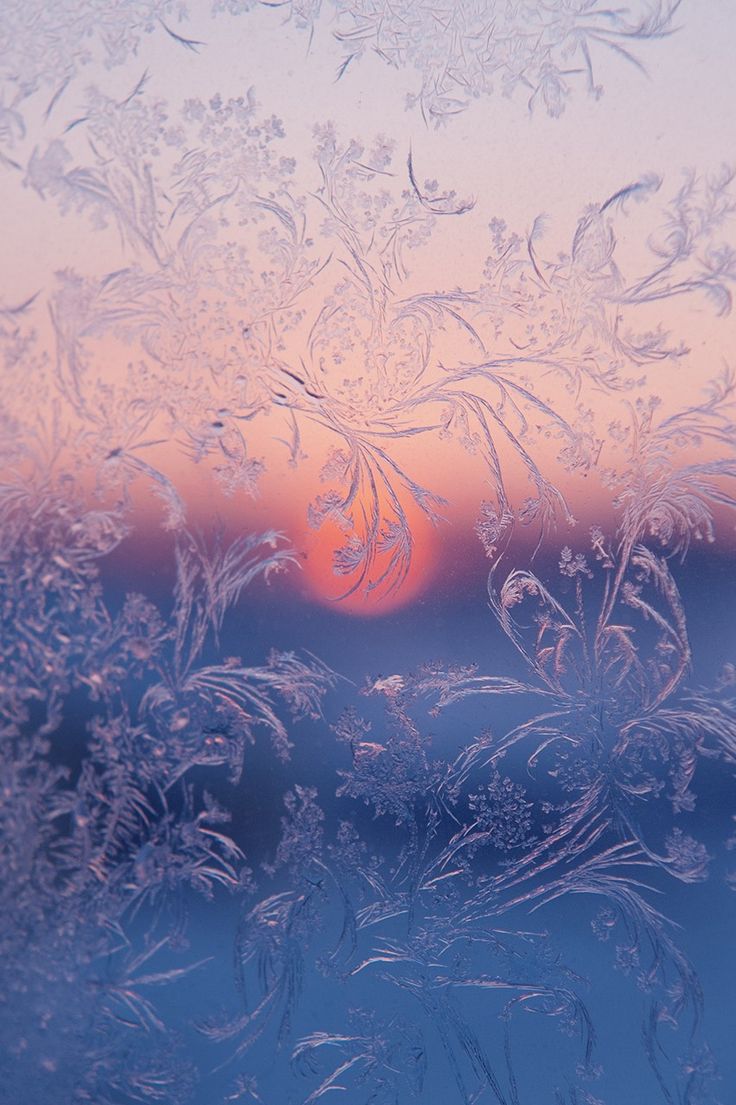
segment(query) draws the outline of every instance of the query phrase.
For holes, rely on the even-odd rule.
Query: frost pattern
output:
[[[243,16],[257,8],[285,8],[289,20],[312,37],[324,20],[344,55],[335,75],[340,80],[371,52],[386,64],[418,73],[420,89],[407,97],[407,108],[419,106],[425,122],[439,125],[466,109],[473,100],[490,95],[497,88],[504,97],[523,96],[530,111],[539,108],[555,118],[561,115],[575,85],[582,83],[591,97],[599,98],[604,90],[595,78],[594,59],[607,52],[646,73],[640,54],[677,29],[675,18],[681,0],[639,0],[628,9],[612,10],[597,0],[555,0],[551,3],[523,3],[494,0],[461,0],[443,8],[418,0],[399,8],[376,0],[358,3],[336,0],[324,10],[320,0],[296,0],[274,5],[262,0],[217,0],[190,8],[179,0],[129,0],[122,6],[99,0],[68,0],[51,8],[38,0],[30,5],[11,0],[3,9],[0,25],[0,74],[12,91],[0,109],[6,164],[14,164],[13,149],[26,135],[25,105],[34,94],[44,95],[46,117],[52,113],[74,80],[97,62],[109,70],[133,62],[148,35],[161,36],[184,55],[208,51],[207,43],[189,30],[191,15],[199,28],[209,19]],[[248,23],[233,23],[231,32],[247,40]]]
[[[408,1102],[519,1105],[539,1100],[540,1067],[553,1105],[610,1104],[610,1051],[589,964],[600,961],[639,1018],[636,1039],[648,1102],[716,1105],[719,1073],[702,1025],[704,991],[668,902],[715,881],[736,884],[727,858],[735,843],[697,820],[716,767],[725,790],[736,762],[736,668],[725,654],[719,677],[701,681],[687,587],[696,545],[706,549],[698,565],[731,556],[736,473],[736,383],[731,366],[706,366],[711,382],[695,400],[653,384],[704,373],[694,320],[726,333],[736,278],[734,171],[726,166],[618,182],[564,225],[542,214],[517,227],[429,165],[390,136],[354,137],[344,121],[316,120],[310,148],[247,85],[236,95],[194,92],[184,101],[141,61],[165,44],[192,66],[207,49],[184,6],[169,1],[5,6],[0,19],[2,172],[19,202],[91,249],[0,302],[3,388],[0,428],[0,1076],[12,1103],[314,1103],[338,1091],[352,1105]],[[437,125],[497,88],[557,117],[577,84],[600,96],[592,66],[604,51],[629,64],[674,30],[678,4],[518,3],[271,5],[216,2],[191,18],[227,20],[245,37],[277,7],[312,37],[328,22],[344,54],[337,77],[357,81],[369,52],[419,78],[408,104]],[[414,564],[423,520],[450,534],[442,467],[456,462],[481,475],[463,555],[480,542],[480,571],[467,586],[489,603],[490,659],[427,658],[417,669],[366,673],[362,690],[323,660],[321,623],[288,623],[294,646],[285,649],[280,621],[301,556],[279,528],[249,524],[261,487],[286,470],[306,524],[342,535],[331,566],[344,595],[398,596]],[[447,236],[468,223],[482,234],[484,261],[459,286],[444,278]],[[190,480],[204,471],[232,514],[196,513]],[[577,524],[575,480],[594,486],[599,523]],[[113,73],[122,64],[132,80],[121,97]]]
[[[338,28],[332,32],[345,54],[337,72],[339,79],[367,54],[374,53],[391,68],[415,70],[420,80],[418,91],[407,96],[406,108],[419,107],[425,123],[439,126],[466,109],[471,102],[499,90],[502,97],[522,97],[530,112],[537,108],[559,118],[576,84],[582,83],[589,95],[599,99],[604,89],[595,79],[594,56],[609,51],[646,73],[637,48],[672,33],[679,0],[647,0],[625,9],[611,9],[594,0],[555,0],[551,3],[518,3],[501,0],[465,0],[441,6],[422,0],[399,6],[377,0],[356,3],[351,0],[333,0]],[[305,5],[298,1],[289,5],[298,26],[309,26],[312,33],[321,13],[321,4]]]
[[[228,495],[256,496],[266,464],[251,443],[268,426],[295,468],[306,456],[305,442],[316,429],[334,441],[322,460],[324,489],[307,509],[311,527],[334,524],[346,534],[333,566],[346,591],[392,589],[402,584],[413,558],[410,514],[418,508],[435,525],[442,515],[442,495],[413,474],[402,444],[408,438],[452,440],[485,465],[500,533],[513,520],[545,531],[554,520],[573,520],[563,493],[537,456],[550,440],[563,470],[584,472],[600,453],[601,437],[580,390],[587,384],[613,391],[635,388],[649,366],[687,356],[685,339],[658,322],[651,328],[653,307],[673,301],[709,302],[717,316],[730,313],[736,262],[726,234],[734,215],[733,172],[725,168],[704,177],[689,173],[669,201],[656,207],[663,182],[647,174],[585,210],[572,231],[568,251],[545,257],[543,216],[522,234],[495,216],[488,224],[488,255],[475,283],[466,289],[423,286],[412,272],[414,254],[420,274],[433,267],[433,239],[442,223],[474,215],[477,202],[420,177],[410,150],[404,159],[385,136],[369,144],[341,138],[331,122],[314,128],[314,189],[308,191],[280,120],[262,113],[254,96],[186,100],[177,125],[170,124],[171,109],[139,83],[122,102],[91,88],[84,115],[71,124],[80,142],[57,138],[30,153],[23,184],[79,226],[120,235],[123,268],[88,277],[70,268],[57,274],[49,305],[55,338],[55,385],[84,428],[77,431],[101,486],[125,486],[143,474],[173,503],[169,481],[148,454],[155,445],[175,444],[192,462],[209,466]],[[638,262],[618,263],[618,235],[638,203],[651,213]],[[508,466],[512,460],[527,481],[527,501],[515,507],[508,498]],[[118,366],[114,382],[99,380],[96,358],[102,342]]]

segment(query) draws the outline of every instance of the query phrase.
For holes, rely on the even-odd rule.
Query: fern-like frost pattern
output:
[[[727,1105],[736,1084],[724,1031],[733,906],[736,695],[732,630],[736,435],[733,335],[735,173],[717,151],[707,163],[683,123],[682,159],[589,174],[573,130],[598,113],[614,131],[627,82],[655,83],[696,22],[692,3],[647,0],[616,9],[594,0],[403,0],[176,3],[171,0],[7,4],[0,13],[0,173],[8,248],[0,297],[0,1101],[10,1104],[313,1105],[338,1093],[348,1105]],[[537,148],[537,174],[554,141],[568,144],[571,167],[565,203],[544,192],[507,212],[474,127],[499,128],[512,118]],[[656,147],[655,108],[643,103],[641,126]],[[501,173],[522,175],[511,155]]]

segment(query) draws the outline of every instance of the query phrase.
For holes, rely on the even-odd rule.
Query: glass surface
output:
[[[0,7],[0,343],[0,1100],[11,1105],[316,1105],[726,1105],[736,1099],[733,978],[736,713],[734,529],[736,441],[732,295],[736,281],[736,185],[733,178],[734,8],[727,0],[633,0],[624,8],[592,0],[306,0],[290,3],[212,0],[6,0]]]

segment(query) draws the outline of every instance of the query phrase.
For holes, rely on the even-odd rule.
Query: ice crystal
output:
[[[289,1],[64,0],[56,5],[9,2],[0,13],[0,170],[8,190],[8,263],[0,310],[0,1076],[8,1102],[84,1105],[316,1102],[338,1091],[349,1105],[411,1103],[600,1105],[621,1098],[615,1059],[626,1017],[612,1036],[600,1006],[610,992],[643,1014],[627,1049],[641,1101],[711,1105],[718,1068],[703,1034],[703,987],[684,949],[702,955],[680,926],[722,881],[736,757],[736,670],[716,597],[698,601],[733,551],[736,378],[713,357],[726,342],[736,274],[734,172],[727,165],[679,172],[657,154],[657,170],[611,179],[574,149],[578,93],[619,95],[617,72],[656,68],[681,20],[678,0],[637,0],[618,10],[595,0]],[[481,183],[471,195],[451,134],[479,155],[478,128],[519,110],[535,115],[522,139],[542,167],[549,125],[586,182],[564,179],[565,206],[545,192],[513,218]],[[362,614],[420,596],[396,622],[343,621],[313,604],[322,567]],[[337,57],[330,111],[311,84],[328,39]],[[390,102],[405,91],[429,129],[402,135]],[[243,81],[263,43],[274,42],[273,73]],[[486,583],[489,651],[468,607]],[[366,117],[346,117],[341,90],[357,90]],[[228,41],[239,63],[220,67],[214,43]],[[642,136],[657,149],[653,115],[642,107]],[[514,175],[516,159],[504,149],[493,170]],[[452,266],[472,239],[461,280]],[[613,118],[591,101],[584,119]]]

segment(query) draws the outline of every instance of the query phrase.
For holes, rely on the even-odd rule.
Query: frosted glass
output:
[[[733,983],[736,714],[736,446],[733,297],[736,275],[734,7],[725,0],[632,0],[622,8],[594,0],[193,0],[6,0],[0,7],[0,981],[0,1101],[13,1105],[317,1105],[727,1105],[736,1098]]]

